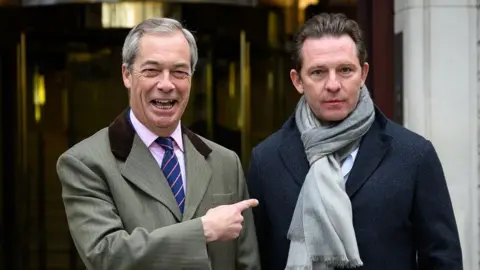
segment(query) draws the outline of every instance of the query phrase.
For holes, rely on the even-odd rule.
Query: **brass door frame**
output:
[[[19,139],[17,146],[18,159],[17,163],[19,171],[22,175],[27,171],[27,102],[27,89],[26,74],[27,70],[26,63],[26,38],[25,33],[22,32],[20,35],[20,41],[17,45],[17,124],[17,135]]]
[[[240,33],[240,87],[241,103],[240,107],[241,123],[242,123],[241,130],[241,160],[245,168],[249,161],[251,149],[251,116],[250,112],[251,108],[251,95],[250,72],[250,44],[247,40],[245,31],[243,29]]]
[[[27,147],[28,149],[27,132],[28,119],[27,94],[27,75],[26,34],[20,31],[19,41],[16,46],[17,89],[16,94],[17,105],[16,108],[17,124],[15,132],[16,142],[15,148],[16,152],[15,173],[15,181],[13,193],[14,200],[10,203],[15,204],[14,208],[16,212],[15,219],[11,221],[16,225],[17,246],[15,248],[18,255],[14,259],[14,267],[17,266],[21,268],[29,267],[29,232],[28,228],[29,211],[28,207],[30,198],[29,193],[28,164]]]

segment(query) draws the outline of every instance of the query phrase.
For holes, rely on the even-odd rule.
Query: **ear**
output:
[[[132,79],[131,72],[130,72],[125,64],[123,64],[122,67],[122,76],[124,84],[127,89],[130,89],[132,85],[131,80]]]
[[[368,75],[369,68],[369,64],[366,62],[365,62],[362,68],[361,81],[362,79],[361,86],[364,86],[366,80]]]
[[[294,86],[298,92],[298,93],[302,94],[304,93],[303,84],[301,80],[300,74],[294,69],[293,68],[290,72],[290,77],[292,82]]]

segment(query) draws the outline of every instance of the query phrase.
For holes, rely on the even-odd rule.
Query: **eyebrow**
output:
[[[347,61],[343,61],[334,65],[337,67],[342,66],[354,66],[356,65],[352,62]],[[313,65],[307,69],[309,69],[309,70],[313,69],[322,68],[329,68],[329,65],[321,64],[316,64],[318,65]]]
[[[157,61],[152,60],[148,60],[146,61],[143,63],[142,63],[140,67],[145,67],[143,66],[151,65],[160,66],[160,63]]]
[[[147,60],[140,66],[141,68],[150,65],[156,66],[158,67],[162,65],[162,63],[154,60]],[[190,68],[188,64],[180,62],[173,65],[174,68],[185,68],[189,69]]]
[[[191,67],[186,63],[177,63],[172,66],[175,68],[185,68],[189,69]]]
[[[314,70],[321,69],[328,69],[328,66],[326,65],[314,65],[306,68],[307,72],[310,72]]]

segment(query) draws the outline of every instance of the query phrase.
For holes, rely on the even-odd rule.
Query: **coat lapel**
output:
[[[392,137],[385,133],[385,127],[387,120],[380,111],[376,108],[376,119],[369,131],[367,132],[362,140],[355,162],[346,185],[346,192],[351,197],[358,191],[371,175],[381,162],[390,147]],[[285,166],[295,181],[299,186],[303,185],[307,173],[310,167],[306,156],[299,131],[292,116],[285,124],[283,128],[288,130],[282,144],[279,148],[279,153]]]
[[[363,138],[351,172],[346,184],[346,191],[350,198],[356,193],[367,180],[379,165],[390,147],[392,137],[384,132],[386,121],[386,119],[379,110],[376,110],[376,120],[372,125],[370,129]]]
[[[178,221],[182,221],[182,216],[169,186],[156,161],[149,150],[137,135],[129,120],[129,107],[123,113],[116,118],[109,127],[108,132],[110,146],[112,153],[117,159],[120,165],[122,175],[141,190],[166,206],[172,213]],[[212,151],[205,142],[192,132],[186,128],[182,127],[182,133],[189,139],[185,139],[185,145],[187,184],[186,208],[184,213],[183,220],[190,219],[194,214],[200,202],[204,195],[211,177],[211,172],[206,159]]]
[[[189,139],[188,136],[184,136],[185,157],[187,181],[186,194],[186,203],[183,217],[183,221],[190,220],[194,215],[198,207],[204,196],[210,182],[212,174],[210,166],[207,162],[205,156],[198,152]]]
[[[309,169],[309,164],[305,153],[303,144],[300,137],[300,133],[297,128],[293,117],[291,117],[285,124],[283,128],[287,130],[285,138],[282,140],[282,144],[279,148],[279,153],[285,166],[295,181],[300,187],[303,185],[304,181]]]
[[[132,183],[147,194],[148,194],[166,206],[173,214],[179,222],[181,219],[181,214],[176,202],[173,194],[167,182],[156,161],[148,149],[138,136],[135,136],[130,154],[121,170],[122,175]]]

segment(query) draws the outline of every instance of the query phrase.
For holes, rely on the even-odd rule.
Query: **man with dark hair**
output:
[[[431,142],[426,139],[387,119],[374,105],[365,84],[369,67],[361,30],[356,22],[340,14],[320,14],[307,21],[296,34],[293,56],[295,67],[290,73],[291,81],[301,96],[295,111],[282,128],[253,149],[247,182],[251,196],[259,200],[259,206],[253,210],[263,269],[275,270],[292,269],[323,269],[350,268],[374,270],[462,270],[462,254],[453,210],[441,163]]]

